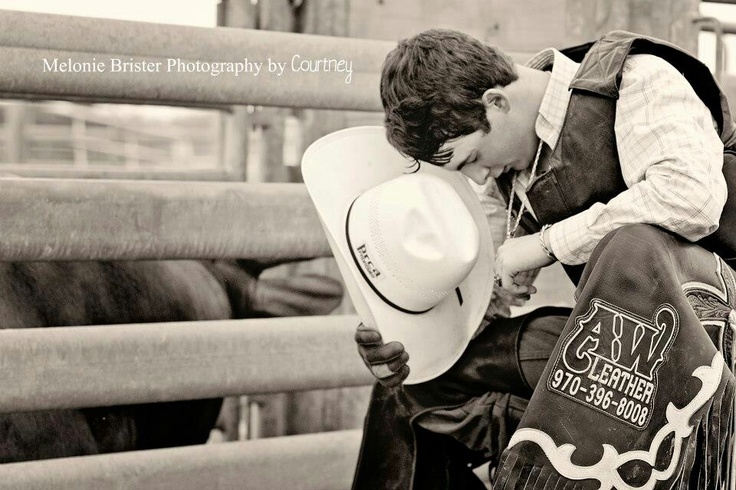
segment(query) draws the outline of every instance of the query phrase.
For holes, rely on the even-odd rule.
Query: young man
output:
[[[578,285],[573,314],[543,312],[521,322],[493,321],[470,345],[459,362],[446,374],[427,383],[396,388],[406,376],[408,354],[397,344],[383,344],[376,331],[360,329],[356,335],[362,357],[371,367],[387,365],[390,372],[375,388],[354,488],[462,488],[472,478],[460,469],[483,458],[498,466],[494,488],[551,488],[568,483],[576,488],[673,488],[718,488],[728,482],[734,382],[729,340],[736,323],[733,274],[724,261],[706,250],[716,252],[732,264],[736,256],[736,208],[726,182],[736,182],[733,157],[723,150],[734,145],[734,128],[726,101],[704,65],[663,41],[621,32],[612,33],[597,43],[568,51],[577,61],[554,49],[543,51],[524,66],[515,65],[501,51],[455,31],[433,30],[401,42],[387,57],[380,83],[388,141],[406,156],[460,172],[480,184],[494,177],[508,202],[507,238],[495,259],[499,283],[519,296],[530,292],[518,279],[520,273],[561,261]],[[522,353],[535,343],[545,369],[529,373]],[[536,390],[526,407],[524,385]],[[508,439],[523,411],[518,431]],[[528,233],[517,237],[517,227]]]

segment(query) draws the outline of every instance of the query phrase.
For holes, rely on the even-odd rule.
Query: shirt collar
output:
[[[550,48],[539,53],[529,60],[525,65],[531,68],[543,70],[551,68],[551,76],[541,104],[535,127],[536,134],[551,148],[555,148],[559,138],[565,118],[571,94],[569,87],[580,66],[556,49]]]

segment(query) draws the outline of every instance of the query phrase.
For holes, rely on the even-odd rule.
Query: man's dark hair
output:
[[[505,86],[518,79],[513,61],[498,49],[460,32],[442,29],[432,29],[400,42],[397,47],[388,54],[383,66],[380,88],[385,117],[386,132],[389,142],[403,154],[418,161],[424,161],[438,165],[445,165],[451,156],[451,152],[439,152],[439,148],[449,139],[472,133],[480,129],[490,131],[481,98],[486,89],[496,86]]]

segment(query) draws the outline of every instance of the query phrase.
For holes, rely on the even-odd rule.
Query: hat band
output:
[[[345,234],[348,247],[352,258],[357,268],[364,280],[371,288],[378,297],[385,303],[395,309],[404,313],[411,314],[422,314],[431,310],[432,308],[420,311],[409,310],[394,303],[387,298],[379,291],[368,277],[355,254],[348,230],[350,216],[353,206],[357,199],[357,197],[351,204],[348,210],[345,222]]]

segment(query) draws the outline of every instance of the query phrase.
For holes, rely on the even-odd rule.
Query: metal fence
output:
[[[378,88],[379,66],[393,43],[224,28],[199,28],[3,11],[0,16],[0,97],[10,98],[219,107],[235,103],[350,110],[379,110]],[[4,412],[109,405],[369,384],[371,377],[356,355],[351,335],[357,320],[349,316],[171,324],[102,326],[0,331],[0,409]],[[0,178],[0,260],[207,259],[221,258],[296,259],[329,255],[329,248],[305,189],[300,184],[258,184],[110,181]],[[159,488],[193,489],[212,488],[302,488],[341,489],[349,486],[358,451],[359,430],[224,444],[82,457],[0,465],[0,488],[44,489]],[[252,59],[289,59],[295,52],[306,58],[341,58],[354,60],[351,83],[310,73],[285,72],[282,76],[216,77],[201,73],[79,73],[44,70],[44,60],[92,62],[113,57],[125,59],[212,61],[232,58],[235,53],[247,53]]]

